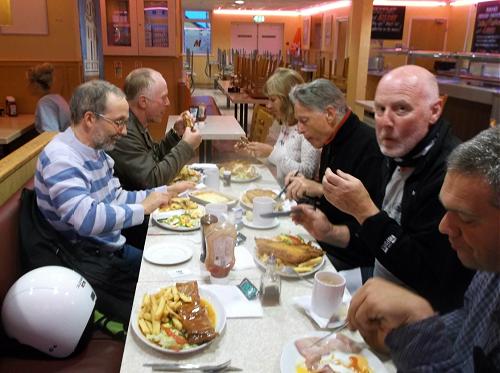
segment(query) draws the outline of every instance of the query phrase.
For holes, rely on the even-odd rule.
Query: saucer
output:
[[[279,220],[277,218],[273,218],[273,221],[269,224],[264,226],[260,225],[256,225],[253,221],[249,221],[245,215],[242,220],[244,226],[249,227],[247,228],[257,229],[261,230],[272,229],[276,227],[280,224]]]
[[[321,328],[334,328],[342,324],[342,322],[346,319],[351,297],[348,292],[344,292],[342,302],[337,311],[338,318],[332,322],[328,323],[329,319],[321,317],[314,312],[311,307],[311,295],[307,295],[293,298],[294,303],[304,310],[307,315]]]

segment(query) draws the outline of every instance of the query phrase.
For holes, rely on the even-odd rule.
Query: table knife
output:
[[[275,212],[260,214],[261,217],[266,218],[283,217],[291,215],[292,211],[290,210],[286,211],[283,211]]]

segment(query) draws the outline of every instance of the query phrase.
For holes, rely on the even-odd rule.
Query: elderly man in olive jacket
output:
[[[194,152],[201,142],[200,133],[190,128],[186,129],[181,119],[176,122],[173,129],[167,133],[163,140],[158,143],[154,142],[149,133],[148,128],[152,123],[160,123],[166,108],[169,104],[167,83],[160,73],[150,68],[140,68],[132,71],[126,78],[124,89],[130,109],[129,123],[127,129],[128,134],[117,141],[115,149],[109,153],[115,162],[114,171],[124,188],[131,190],[149,188],[164,185],[170,183],[186,163],[194,156]],[[179,184],[168,187],[171,192],[182,192],[188,185]]]

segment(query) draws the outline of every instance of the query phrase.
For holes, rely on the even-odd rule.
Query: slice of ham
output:
[[[208,317],[206,309],[201,305],[197,282],[195,281],[184,283],[177,283],[176,286],[179,291],[192,298],[192,303],[185,303],[179,308],[178,313],[181,318],[181,322],[187,334],[187,339],[190,344],[199,344],[207,342],[215,338],[218,334],[214,329]]]
[[[323,373],[332,372],[331,368],[327,366],[323,367],[318,366],[322,356],[327,355],[334,351],[341,351],[347,353],[358,353],[362,351],[358,344],[342,334],[336,334],[336,335],[324,340],[319,343],[315,344],[321,337],[308,337],[296,340],[295,345],[298,351],[304,358],[306,367],[311,371],[318,373]]]

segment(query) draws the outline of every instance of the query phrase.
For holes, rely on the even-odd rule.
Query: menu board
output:
[[[500,53],[500,1],[490,1],[490,2],[477,3],[477,10],[474,31],[472,46],[471,51],[474,52]]]
[[[404,6],[373,6],[372,26],[371,35],[371,39],[401,40],[403,35],[405,8]]]

